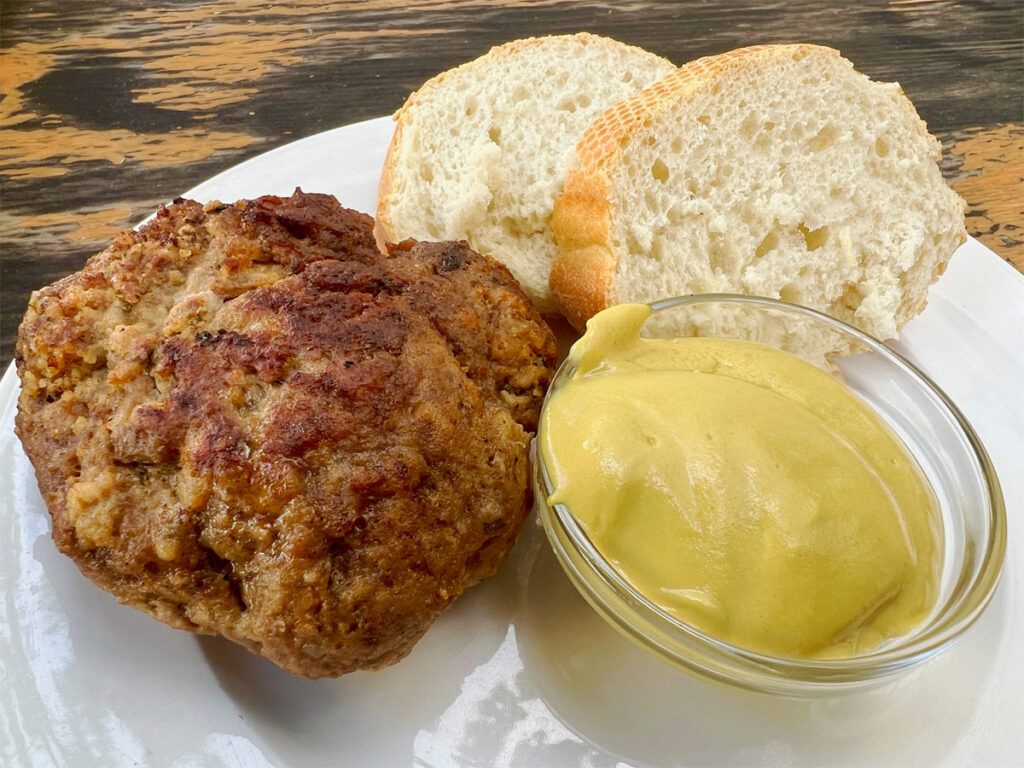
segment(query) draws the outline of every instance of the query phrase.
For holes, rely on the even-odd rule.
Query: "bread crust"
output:
[[[395,230],[390,215],[390,202],[393,191],[394,182],[393,175],[395,148],[400,141],[403,124],[399,119],[402,109],[392,115],[396,123],[393,135],[383,163],[381,176],[378,185],[378,205],[377,214],[373,227],[373,235],[379,249],[384,252],[389,242],[395,242],[399,239],[393,234]]]
[[[575,329],[582,331],[588,318],[615,302],[612,282],[615,266],[615,257],[611,245],[611,226],[610,181],[603,169],[592,170],[574,169],[569,172],[563,194],[555,201],[552,228],[560,253],[552,265],[549,286],[564,316]]]
[[[554,298],[570,323],[581,331],[588,317],[616,302],[614,282],[617,260],[612,231],[613,193],[610,176],[621,160],[623,145],[634,132],[642,130],[659,111],[686,98],[701,86],[727,71],[748,65],[753,57],[803,57],[812,54],[840,57],[836,49],[810,44],[750,46],[691,61],[634,96],[611,107],[589,127],[577,146],[578,166],[570,171],[562,194],[555,200],[552,225],[559,254],[553,265],[549,284]]]

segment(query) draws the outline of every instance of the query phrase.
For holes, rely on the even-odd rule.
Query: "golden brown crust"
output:
[[[588,176],[583,170],[574,169],[569,172],[563,194],[555,201],[552,222],[554,237],[561,254],[553,263],[549,281],[550,288],[567,320],[578,330],[582,331],[588,318],[615,302],[612,285],[615,262],[610,245],[611,216],[607,175],[600,169],[593,170]]]
[[[290,198],[269,197],[225,205],[178,201],[137,232],[126,232],[77,273],[35,294],[19,332],[16,363],[23,383],[16,425],[52,515],[54,540],[87,576],[122,600],[177,628],[224,635],[298,675],[318,678],[392,663],[404,656],[441,610],[470,585],[491,574],[511,546],[528,509],[527,445],[554,362],[555,341],[505,268],[458,243],[400,244],[386,256],[375,247],[369,217],[341,208],[332,197],[299,193]]]
[[[379,181],[377,195],[378,203],[373,232],[379,250],[385,251],[388,243],[392,243],[399,239],[396,234],[391,218],[391,200],[394,193],[394,170],[396,147],[400,143],[403,124],[399,119],[402,112],[401,108],[393,117],[395,121],[394,131],[385,156]]]
[[[577,146],[578,166],[568,176],[562,195],[555,202],[552,225],[559,253],[553,265],[550,287],[559,306],[573,325],[580,330],[590,316],[615,302],[614,279],[617,261],[612,235],[612,192],[610,178],[619,161],[623,145],[635,132],[642,131],[657,112],[684,99],[703,85],[731,69],[744,66],[753,58],[765,56],[803,57],[813,52],[839,57],[834,49],[805,44],[753,46],[695,60],[683,65],[638,94],[611,107],[589,127]]]

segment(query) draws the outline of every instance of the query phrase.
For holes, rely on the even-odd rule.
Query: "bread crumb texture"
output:
[[[551,278],[556,298],[577,328],[596,310],[618,302],[647,302],[678,295],[719,292],[765,296],[817,308],[883,339],[895,337],[904,323],[924,308],[928,289],[965,237],[962,200],[945,185],[938,168],[939,146],[897,84],[872,82],[832,49],[810,45],[756,46],[690,62],[634,97],[608,110],[587,130],[579,146],[579,158],[555,207],[554,227],[562,253]]]
[[[556,250],[550,226],[553,201],[561,190],[568,167],[574,160],[575,147],[588,125],[609,106],[637,92],[674,69],[670,62],[649,52],[606,38],[583,33],[517,40],[495,48],[482,57],[433,78],[412,95],[396,116],[396,129],[383,172],[378,212],[380,239],[394,241],[406,237],[431,240],[464,239],[475,249],[505,262],[541,312],[555,309],[547,281]]]

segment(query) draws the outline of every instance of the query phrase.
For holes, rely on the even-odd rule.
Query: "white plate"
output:
[[[1024,609],[1018,587],[1024,560],[1024,278],[976,241],[966,243],[932,292],[927,311],[907,326],[898,347],[953,397],[985,442],[1003,484],[1011,532],[1002,583],[986,613],[951,650],[880,690],[830,700],[792,701],[729,689],[688,677],[644,655],[606,626],[580,598],[561,572],[536,522],[530,522],[498,576],[469,591],[436,623],[407,659],[387,670],[316,682],[296,679],[226,641],[173,631],[94,587],[56,550],[49,536],[49,518],[13,428],[18,381],[10,368],[0,386],[0,765],[194,766],[337,765],[611,766],[619,764],[692,765],[1009,765],[1024,761],[1024,649]],[[349,207],[373,212],[378,174],[392,126],[384,117],[324,133],[261,155],[194,188],[187,197],[226,200],[303,189],[333,193]]]

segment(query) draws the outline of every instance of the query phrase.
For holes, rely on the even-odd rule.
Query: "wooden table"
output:
[[[138,0],[13,0],[2,4],[0,66],[0,238],[2,261],[0,364],[12,357],[15,332],[30,291],[76,269],[120,229],[132,226],[162,203],[219,171],[281,144],[337,126],[393,112],[426,77],[484,53],[490,46],[516,37],[587,30],[646,47],[677,62],[757,42],[812,41],[837,47],[863,71],[876,79],[898,80],[943,144],[942,172],[968,203],[968,231],[1024,272],[1024,7],[1019,0],[992,2],[932,2],[928,0],[781,2],[729,0],[642,0],[628,3],[545,0],[297,0],[276,4],[245,0],[186,0],[157,7]]]

